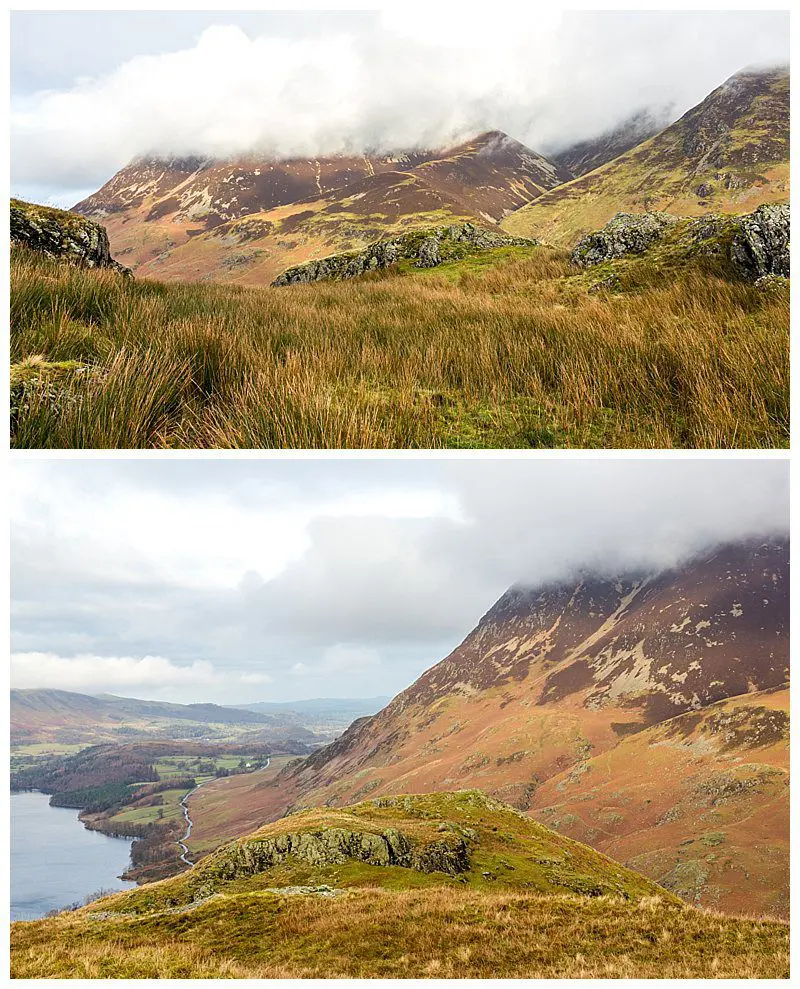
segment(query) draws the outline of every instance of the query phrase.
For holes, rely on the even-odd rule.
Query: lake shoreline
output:
[[[11,791],[11,921],[39,920],[51,912],[72,909],[101,890],[115,892],[135,887],[136,883],[123,877],[131,865],[132,839],[107,835],[85,828],[76,808],[53,807],[49,802],[50,795],[40,790],[28,789]]]

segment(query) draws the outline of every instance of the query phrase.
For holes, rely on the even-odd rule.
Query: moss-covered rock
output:
[[[773,278],[789,277],[790,210],[788,204],[763,204],[752,213],[742,216],[712,215],[693,220],[656,212],[639,214],[619,213],[602,229],[583,238],[572,252],[571,262],[578,267],[587,268],[626,257],[646,254],[649,259],[652,252],[658,250],[658,261],[671,263],[698,260],[712,264],[720,274],[752,282]]]
[[[314,808],[289,815],[218,849],[181,875],[117,895],[86,909],[122,914],[143,913],[186,906],[212,896],[301,887],[329,887],[333,889],[383,888],[392,891],[439,887],[486,890],[504,888],[560,895],[565,891],[586,897],[608,895],[629,899],[655,895],[670,898],[660,886],[582,844],[554,832],[511,807],[474,789],[452,793],[382,796],[343,808]]]
[[[572,263],[582,267],[590,267],[614,259],[633,254],[643,254],[652,244],[661,239],[668,228],[680,222],[680,218],[663,212],[651,212],[639,214],[619,212],[600,230],[592,233],[582,239],[572,252],[571,259]]]
[[[10,206],[10,236],[12,245],[21,245],[55,259],[92,268],[105,268],[114,270],[131,277],[131,271],[114,260],[111,255],[107,232],[103,226],[82,216],[71,212],[12,199]]]
[[[512,237],[506,234],[469,223],[464,223],[414,232],[388,240],[381,240],[360,251],[334,255],[291,268],[280,275],[272,284],[277,287],[330,279],[342,280],[356,277],[368,272],[387,268],[402,260],[410,260],[415,267],[432,268],[446,262],[500,247],[536,245],[536,241]]]

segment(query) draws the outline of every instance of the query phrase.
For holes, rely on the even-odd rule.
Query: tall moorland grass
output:
[[[584,446],[589,447],[776,447],[788,445],[788,288],[765,290],[688,269],[666,274],[640,266],[619,292],[590,292],[562,253],[543,248],[475,271],[468,263],[432,274],[385,273],[351,281],[276,289],[144,281],[52,263],[21,249],[12,253],[11,330],[12,375],[20,382],[12,422],[14,445],[27,448],[277,447],[348,448]],[[61,362],[79,362],[79,370],[54,374]]]

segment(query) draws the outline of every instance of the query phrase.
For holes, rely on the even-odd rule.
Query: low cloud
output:
[[[788,533],[788,470],[783,459],[568,458],[356,461],[166,461],[126,464],[110,461],[39,461],[14,464],[12,494],[12,677],[15,684],[162,695],[177,700],[249,700],[396,693],[455,647],[511,583],[537,584],[569,577],[584,567],[612,574],[631,568],[659,570],[718,543]],[[191,522],[162,543],[158,536],[181,511]]]
[[[740,67],[788,60],[788,15],[784,12],[652,12],[560,13],[517,9],[513,21],[465,11],[429,12],[423,20],[389,12],[366,16],[359,28],[352,13],[340,28],[333,19],[319,31],[265,30],[254,36],[237,24],[237,15],[219,15],[219,23],[204,29],[192,47],[129,58],[115,69],[77,79],[71,86],[18,95],[12,101],[12,180],[16,187],[49,189],[52,195],[99,186],[133,157],[146,154],[222,156],[252,153],[282,157],[422,147],[443,147],[478,131],[497,127],[543,152],[599,134],[642,108],[671,104],[682,113]],[[113,14],[104,14],[106,31],[113,31]]]
[[[90,655],[63,656],[52,653],[35,653],[16,653],[11,655],[11,678],[13,686],[20,688],[47,688],[90,693],[121,691],[125,694],[140,692],[143,696],[159,695],[163,692],[172,692],[174,687],[191,696],[211,686],[226,692],[240,684],[270,684],[273,678],[265,673],[238,673],[217,670],[211,662],[201,660],[185,665],[179,665],[161,656],[125,657]]]

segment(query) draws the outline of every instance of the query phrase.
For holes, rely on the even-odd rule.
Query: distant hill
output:
[[[509,590],[451,655],[429,670],[374,717],[359,719],[336,742],[285,768],[274,782],[251,791],[247,821],[259,806],[265,820],[280,817],[289,807],[346,805],[370,795],[477,787],[545,822],[615,855],[694,902],[725,909],[785,913],[788,909],[788,546],[785,540],[728,544],[664,573],[624,573],[609,579],[588,573],[564,582]],[[655,838],[641,842],[642,828]],[[747,822],[762,821],[755,832]]]
[[[264,160],[211,161],[196,159],[138,159],[117,174],[103,188],[74,207],[75,211],[105,224],[114,255],[141,276],[192,281],[209,278],[246,284],[268,284],[285,269],[312,259],[364,247],[384,234],[466,220],[492,224],[570,177],[572,173],[498,131],[490,131],[447,151],[411,152],[388,156],[333,157],[279,162]]]
[[[12,745],[71,737],[76,741],[96,742],[102,740],[162,737],[204,737],[203,726],[244,727],[270,734],[306,742],[318,740],[311,732],[296,723],[287,725],[286,721],[262,712],[231,708],[209,703],[184,705],[166,702],[141,700],[107,695],[95,696],[54,689],[12,689],[10,697],[10,720]]]
[[[789,70],[784,68],[766,71],[746,70],[735,75],[669,127],[601,167],[560,186],[502,220],[502,226],[515,236],[534,237],[558,246],[571,246],[586,233],[602,226],[618,211],[641,212],[652,208],[689,216],[713,212],[747,213],[760,203],[789,200]]]
[[[365,699],[318,698],[289,702],[259,702],[242,706],[242,710],[255,712],[301,723],[307,726],[325,724],[345,727],[358,718],[375,714],[391,700],[387,695]]]

